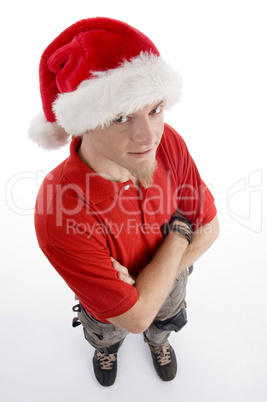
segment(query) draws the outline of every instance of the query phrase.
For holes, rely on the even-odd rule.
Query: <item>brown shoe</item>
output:
[[[175,353],[173,349],[167,340],[164,344],[156,347],[149,345],[150,348],[154,366],[159,377],[164,381],[170,381],[174,379],[176,375],[177,371],[177,362]]]

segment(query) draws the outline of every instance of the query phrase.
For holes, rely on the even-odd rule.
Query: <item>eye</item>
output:
[[[159,114],[162,110],[163,109],[163,105],[158,105],[157,107],[150,112],[150,114],[154,115]]]
[[[120,116],[113,121],[113,122],[117,124],[121,124],[126,123],[129,119],[129,117],[127,116],[122,116],[124,115]]]

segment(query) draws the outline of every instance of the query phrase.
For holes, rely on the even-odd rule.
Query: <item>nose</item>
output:
[[[152,122],[147,118],[139,118],[134,121],[133,128],[132,140],[136,143],[145,145],[147,146],[154,145],[156,138],[155,128],[153,126]]]

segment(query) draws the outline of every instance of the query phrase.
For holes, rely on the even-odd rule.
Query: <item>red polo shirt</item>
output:
[[[70,156],[46,177],[39,191],[36,204],[35,225],[39,245],[50,262],[77,296],[84,308],[97,319],[106,322],[109,317],[121,315],[132,307],[138,299],[138,294],[136,289],[118,279],[117,273],[112,266],[110,255],[129,269],[130,274],[136,276],[151,259],[163,240],[160,228],[164,223],[168,222],[173,212],[177,209],[194,224],[194,230],[200,226],[208,223],[216,216],[216,210],[211,193],[203,182],[182,138],[166,123],[164,133],[157,154],[158,166],[154,176],[153,183],[147,190],[142,187],[138,191],[131,180],[123,183],[111,182],[97,175],[82,162],[77,153],[80,143],[77,137],[71,142]]]

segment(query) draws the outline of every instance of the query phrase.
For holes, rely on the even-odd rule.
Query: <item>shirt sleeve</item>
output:
[[[118,278],[116,270],[112,267],[109,249],[105,244],[105,237],[98,232],[95,236],[88,232],[78,221],[72,222],[71,228],[63,221],[60,227],[55,226],[51,220],[48,224],[49,240],[45,245],[40,245],[43,252],[52,265],[75,294],[87,312],[97,319],[104,322],[109,322],[107,318],[120,315],[127,311],[135,304],[138,299],[138,292],[134,287],[122,281]],[[48,223],[42,224],[42,217],[36,219],[36,228],[37,236],[44,231]]]
[[[195,163],[182,137],[172,129],[172,134],[174,134],[176,144],[169,151],[172,153],[174,162],[173,166],[177,179],[177,207],[180,213],[188,219],[193,225],[194,232],[199,227],[208,224],[216,216],[217,210],[214,202],[214,198],[209,189],[202,179]]]

